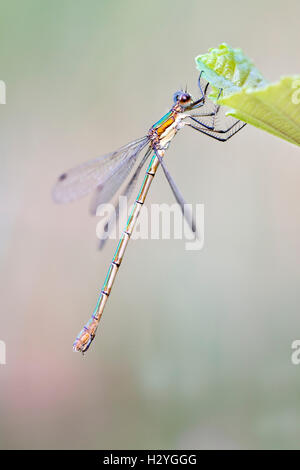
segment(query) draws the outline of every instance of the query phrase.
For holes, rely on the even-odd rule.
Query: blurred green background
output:
[[[291,364],[291,342],[300,337],[300,154],[298,148],[249,126],[225,145],[185,128],[176,138],[167,155],[169,168],[188,202],[205,204],[205,249],[188,253],[182,240],[131,241],[94,345],[84,358],[72,352],[72,342],[93,309],[116,243],[111,240],[103,253],[97,251],[95,232],[97,220],[88,215],[88,199],[62,207],[51,203],[51,190],[57,176],[65,169],[112,150],[140,136],[171,106],[173,92],[185,84],[195,95],[197,75],[193,58],[224,41],[245,51],[269,81],[278,79],[281,75],[299,73],[299,1],[253,0],[250,5],[233,0],[209,2],[168,0],[163,2],[72,0],[0,0],[0,77],[7,85],[7,105],[0,105],[1,211],[1,298],[0,339],[7,343],[7,365],[0,367],[0,448],[200,449],[221,448],[300,448],[300,367]],[[174,202],[160,170],[149,194],[148,202]]]

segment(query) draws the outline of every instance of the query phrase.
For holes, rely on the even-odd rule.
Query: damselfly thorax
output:
[[[61,203],[67,202],[80,198],[95,189],[95,193],[91,206],[91,212],[95,214],[98,206],[110,201],[119,190],[127,179],[131,175],[121,194],[129,199],[138,180],[140,173],[146,162],[150,159],[144,178],[111,263],[92,316],[77,337],[73,345],[74,350],[84,353],[89,347],[94,337],[105,306],[112,289],[115,278],[123,259],[126,248],[154,177],[159,166],[161,165],[168,182],[185,218],[192,230],[196,235],[196,228],[195,223],[191,215],[185,211],[185,201],[174,181],[167,169],[164,156],[171,141],[182,127],[187,126],[201,133],[223,142],[227,140],[239,131],[246,124],[231,118],[231,123],[222,128],[218,128],[217,119],[220,114],[220,106],[207,99],[209,84],[203,80],[200,73],[198,84],[201,95],[198,100],[194,100],[190,94],[182,90],[174,94],[174,103],[170,111],[152,126],[146,136],[136,140],[107,155],[95,159],[63,173],[58,179],[53,191],[53,197],[56,202]],[[119,203],[115,203],[115,210],[118,219],[119,213]],[[145,154],[141,157],[141,151],[146,148]],[[101,241],[100,248],[105,244]]]
[[[184,126],[184,120],[187,116],[183,111],[181,106],[177,104],[173,106],[173,108],[151,127],[148,134],[152,148],[158,150],[163,150],[165,151],[168,147],[171,141],[175,136],[179,129]]]

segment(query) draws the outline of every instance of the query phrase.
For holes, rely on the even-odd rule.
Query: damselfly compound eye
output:
[[[175,103],[180,103],[178,104],[184,105],[188,104],[191,100],[192,99],[190,94],[186,92],[180,91],[176,91],[178,92],[174,93],[173,98]]]
[[[182,94],[182,91],[178,91],[174,93],[173,98],[174,103],[177,103],[179,100]]]
[[[190,101],[191,99],[191,97],[189,93],[184,93],[179,97],[179,101],[182,103],[186,103]]]

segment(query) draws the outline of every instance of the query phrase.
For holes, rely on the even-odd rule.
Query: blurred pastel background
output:
[[[300,448],[300,366],[291,365],[291,343],[300,337],[300,150],[296,147],[249,126],[225,145],[187,129],[177,136],[167,155],[169,168],[188,202],[205,204],[205,244],[202,251],[188,252],[181,240],[131,241],[93,347],[84,358],[72,351],[73,340],[92,311],[116,243],[110,240],[104,252],[98,252],[95,234],[97,220],[88,214],[88,199],[66,206],[56,206],[51,199],[51,189],[58,175],[68,168],[114,149],[142,135],[170,107],[173,92],[187,84],[192,93],[196,93],[195,56],[224,41],[245,51],[269,81],[299,71],[299,1],[253,0],[250,4],[233,0],[209,2],[200,0],[181,1],[29,0],[0,0],[0,77],[7,85],[7,105],[0,105],[1,213],[0,221],[1,293],[0,338],[7,346],[7,364],[0,366],[0,449],[92,449],[194,449]],[[148,203],[174,202],[161,170],[151,188]]]

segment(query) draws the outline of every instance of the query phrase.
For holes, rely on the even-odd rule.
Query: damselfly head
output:
[[[188,92],[180,90],[174,93],[173,98],[175,104],[178,104],[184,108],[189,106],[190,105],[192,101],[192,97],[191,96]]]

